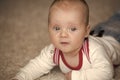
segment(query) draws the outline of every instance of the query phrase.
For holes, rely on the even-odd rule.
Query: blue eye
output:
[[[70,28],[71,31],[76,31],[78,29],[75,27]]]
[[[60,27],[56,26],[52,28],[57,31],[60,30]]]

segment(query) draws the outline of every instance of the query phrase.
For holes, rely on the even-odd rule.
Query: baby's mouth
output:
[[[70,43],[68,42],[60,42],[60,44],[64,45],[68,45]]]

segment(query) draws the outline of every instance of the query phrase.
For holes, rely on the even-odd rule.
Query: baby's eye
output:
[[[60,27],[56,26],[52,28],[57,31],[60,30]]]
[[[70,28],[71,31],[76,31],[78,29],[75,27]]]

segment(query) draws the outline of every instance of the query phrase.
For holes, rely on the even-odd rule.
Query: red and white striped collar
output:
[[[86,57],[90,63],[91,63],[89,55],[89,41],[87,37],[84,42],[82,47],[79,52],[80,56],[79,54],[80,61],[79,59],[80,64],[75,68],[69,66],[66,62],[62,53],[59,49],[55,48],[54,53],[54,55],[53,60],[56,65],[59,65],[60,54],[61,56],[63,61],[66,65],[67,66],[72,69],[76,69],[74,70],[81,68],[82,64],[82,59],[83,61],[82,57],[83,58],[82,54],[84,53],[86,56]]]

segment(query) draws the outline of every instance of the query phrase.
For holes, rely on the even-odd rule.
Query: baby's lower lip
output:
[[[70,43],[67,42],[61,42],[59,43],[66,45]]]

